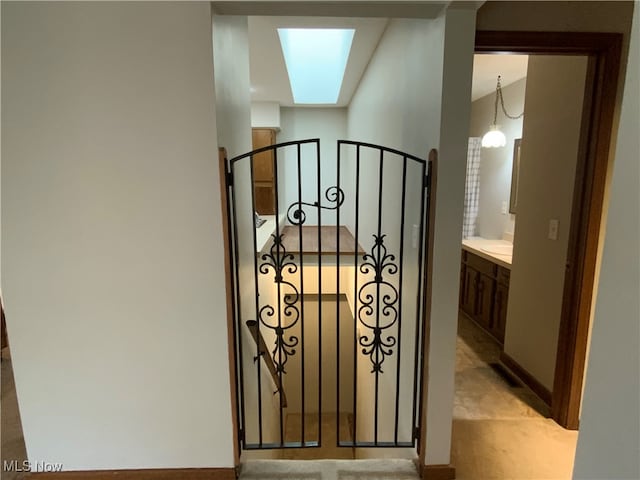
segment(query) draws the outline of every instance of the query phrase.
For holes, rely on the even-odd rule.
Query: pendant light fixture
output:
[[[501,76],[497,76],[497,81],[493,121],[488,132],[482,137],[482,147],[488,148],[503,147],[506,145],[506,138],[504,134],[500,129],[500,125],[497,124],[498,101],[500,103],[502,111],[507,118],[515,120],[521,118],[524,114],[524,112],[516,116],[509,115],[505,108],[501,85]]]

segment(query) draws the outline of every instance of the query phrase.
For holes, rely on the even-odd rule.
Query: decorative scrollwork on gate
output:
[[[319,205],[318,201],[311,203],[300,201],[291,204],[287,210],[287,220],[293,225],[301,225],[305,223],[306,219],[306,214],[304,210],[304,206],[317,208]],[[320,205],[321,209],[330,210],[335,210],[343,204],[344,200],[344,192],[336,186],[331,186],[325,192],[325,197],[328,202],[333,205],[326,206]]]
[[[300,295],[295,285],[283,279],[283,271],[292,274],[297,272],[298,266],[294,261],[294,257],[291,253],[287,253],[282,241],[282,235],[277,236],[272,234],[273,242],[269,252],[261,256],[262,263],[259,267],[259,273],[266,275],[273,271],[275,283],[288,286],[292,291],[283,296],[284,307],[279,323],[275,308],[268,304],[259,309],[259,320],[266,327],[274,331],[276,336],[275,346],[271,353],[277,373],[286,373],[285,366],[289,357],[295,355],[299,340],[294,334],[286,338],[285,333],[298,322],[300,315],[299,309],[296,305]],[[268,322],[275,319],[277,323],[274,325]]]
[[[393,326],[398,321],[398,312],[396,305],[398,298],[398,292],[394,285],[386,280],[387,276],[396,274],[399,268],[395,263],[395,256],[389,253],[384,243],[384,235],[373,235],[374,243],[370,254],[363,255],[363,262],[359,267],[362,274],[374,273],[373,280],[365,282],[359,290],[358,297],[360,304],[358,311],[358,319],[362,325],[372,331],[373,335],[363,335],[358,340],[364,354],[369,356],[373,367],[371,373],[378,372],[383,374],[382,365],[386,356],[392,355],[397,339],[391,334],[383,338],[383,332]],[[375,310],[374,302],[377,302]]]

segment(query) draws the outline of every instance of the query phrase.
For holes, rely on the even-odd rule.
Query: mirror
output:
[[[511,185],[510,198],[509,213],[515,214],[517,210],[518,189],[519,183],[520,161],[521,143],[521,139],[519,138],[514,140],[513,158],[512,173]]]

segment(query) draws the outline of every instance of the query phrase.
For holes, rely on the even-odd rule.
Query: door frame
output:
[[[613,152],[612,137],[615,117],[623,34],[617,33],[485,31],[476,31],[475,53],[500,53],[556,55],[588,55],[587,74],[577,166],[575,178],[562,306],[551,405],[552,418],[560,425],[569,429],[578,429],[584,374],[589,337],[593,292],[596,277],[607,181]]]

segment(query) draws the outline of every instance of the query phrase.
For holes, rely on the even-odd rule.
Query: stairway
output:
[[[282,449],[279,458],[289,460],[355,459],[354,449],[347,447],[337,447],[337,434],[336,413],[322,413],[322,441],[320,447],[308,448]],[[300,442],[302,415],[293,413],[286,415],[285,442]],[[306,414],[305,431],[305,441],[318,440],[318,418],[317,414]],[[342,441],[348,441],[352,439],[351,415],[342,413],[340,417],[340,437]]]

